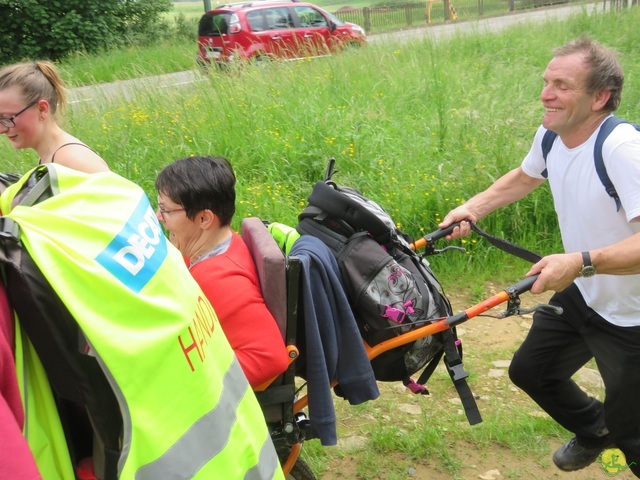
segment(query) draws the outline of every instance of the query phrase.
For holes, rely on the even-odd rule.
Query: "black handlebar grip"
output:
[[[530,277],[528,277],[513,285],[512,288],[519,294],[526,292],[530,290],[537,279],[539,274],[537,274]]]
[[[437,230],[429,234],[424,237],[428,244],[432,243],[451,234],[454,228],[460,225],[461,222],[455,222],[442,229]]]

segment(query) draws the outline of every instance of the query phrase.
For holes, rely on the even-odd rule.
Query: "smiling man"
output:
[[[487,189],[448,213],[440,227],[462,220],[477,221],[497,209],[523,198],[548,179],[563,241],[564,253],[545,256],[526,275],[539,274],[531,292],[556,291],[550,303],[563,308],[561,315],[545,310],[536,312],[529,334],[515,354],[510,367],[510,378],[560,424],[575,436],[554,453],[553,461],[563,471],[579,470],[594,462],[605,448],[615,445],[623,452],[632,471],[640,478],[640,221],[640,133],[630,124],[622,123],[614,127],[608,135],[598,135],[615,119],[612,114],[619,107],[624,79],[622,68],[613,52],[585,36],[558,48],[543,74],[544,86],[540,95],[545,113],[530,150],[521,165],[503,176]],[[594,357],[607,391],[603,401],[587,396],[571,378],[573,374]],[[604,188],[594,156],[601,152],[603,165],[618,195],[615,202]],[[470,234],[469,223],[464,222],[453,230],[452,238]]]

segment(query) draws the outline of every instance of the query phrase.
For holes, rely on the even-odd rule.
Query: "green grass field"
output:
[[[620,51],[627,74],[627,84],[619,114],[630,119],[640,119],[640,91],[636,85],[640,74],[638,8],[612,14],[578,15],[565,22],[515,28],[492,35],[470,34],[436,42],[418,40],[409,44],[378,44],[325,59],[271,65],[265,69],[211,73],[190,86],[155,90],[152,79],[135,92],[135,101],[96,99],[73,106],[68,113],[66,127],[101,153],[115,171],[142,185],[154,199],[154,176],[164,165],[185,155],[223,153],[233,162],[239,177],[238,219],[250,215],[294,225],[314,182],[322,179],[328,159],[335,156],[339,171],[337,182],[355,187],[385,206],[404,230],[417,237],[435,229],[445,213],[521,162],[543,113],[539,98],[542,72],[555,46],[586,32]],[[484,229],[544,254],[561,249],[550,194],[545,186],[530,197],[483,220]],[[140,77],[193,67],[194,46],[187,42],[154,49],[155,54],[139,57],[132,52],[121,52],[115,61],[102,58],[79,58],[60,64],[69,85],[86,83],[78,79],[92,71],[123,72]],[[468,254],[449,254],[432,260],[441,276],[470,271],[481,279],[492,276],[513,279],[527,271],[523,262],[503,255],[476,237],[463,241]],[[25,171],[38,162],[32,151],[15,151],[5,140],[0,145],[0,164],[3,171]]]
[[[355,187],[384,206],[403,230],[416,237],[436,229],[443,215],[519,164],[526,154],[543,113],[539,95],[543,84],[541,77],[555,47],[586,33],[620,52],[627,79],[619,116],[640,122],[640,8],[605,14],[578,14],[565,21],[515,27],[493,34],[460,34],[440,41],[419,40],[409,43],[378,43],[329,58],[196,76],[197,83],[161,89],[152,78],[131,90],[129,98],[98,97],[70,106],[63,126],[101,154],[115,172],[141,185],[155,201],[154,181],[158,172],[170,162],[188,155],[224,154],[232,161],[238,178],[238,205],[234,228],[247,215],[294,225],[315,182],[322,179],[329,158],[337,158],[336,182]],[[471,462],[467,453],[477,453],[474,463],[505,455],[504,479],[544,478],[552,469],[533,477],[520,465],[531,458],[531,468],[549,467],[549,443],[563,441],[564,433],[552,420],[530,415],[533,407],[511,391],[507,380],[489,385],[492,397],[481,405],[486,425],[473,431],[445,396],[456,396],[445,373],[436,378],[431,391],[447,393],[436,403],[428,403],[417,419],[398,414],[396,396],[355,408],[339,407],[340,429],[367,437],[367,446],[339,464],[346,454],[307,442],[305,457],[324,478],[408,479],[406,466],[428,462],[439,465],[440,478],[462,479]],[[452,243],[466,247],[466,254],[452,252],[430,258],[433,269],[449,293],[466,295],[464,300],[484,298],[488,289],[522,278],[529,265],[502,253],[475,236]],[[163,44],[149,50],[127,50],[100,57],[73,57],[59,65],[70,86],[193,69],[194,44],[186,41]],[[483,229],[546,255],[562,249],[551,197],[546,185],[516,204],[489,215],[481,224]],[[474,381],[491,367],[490,361],[510,356],[513,347],[492,348],[501,331],[490,328],[485,348],[473,344],[467,365]],[[39,162],[33,151],[17,151],[4,139],[0,141],[0,172],[27,172]],[[330,477],[329,472],[348,466],[351,477]]]

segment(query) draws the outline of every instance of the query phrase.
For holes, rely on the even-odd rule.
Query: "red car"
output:
[[[277,1],[259,0],[259,1],[221,5],[205,13],[201,18],[199,24],[199,47],[198,62],[205,67],[211,64],[226,65],[239,59],[259,61],[272,58],[296,59],[328,55],[341,50],[348,46],[362,46],[365,42],[365,31],[359,26],[352,23],[344,22],[314,4],[292,1]]]

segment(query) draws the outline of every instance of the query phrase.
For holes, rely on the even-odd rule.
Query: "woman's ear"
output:
[[[220,228],[220,223],[218,218],[210,209],[205,209],[198,213],[196,219],[198,223],[203,230],[213,228]]]
[[[40,99],[42,100],[39,100],[37,105],[38,107],[38,111],[40,115],[41,118],[45,118],[50,112],[50,105],[48,101],[44,99]]]

